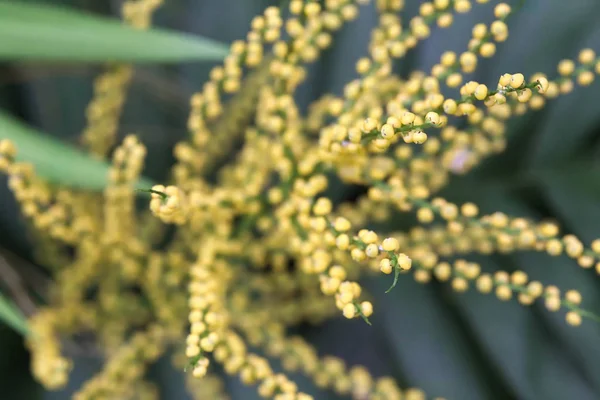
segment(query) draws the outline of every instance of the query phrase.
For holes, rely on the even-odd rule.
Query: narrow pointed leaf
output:
[[[101,62],[118,61],[141,62],[170,62],[216,60],[222,59],[227,53],[227,46],[212,40],[188,34],[153,28],[145,31],[136,30],[115,19],[100,17],[68,8],[41,3],[25,3],[0,0],[0,60],[64,61],[79,62]]]
[[[430,399],[439,396],[450,399],[491,399],[482,369],[471,351],[471,344],[462,336],[457,322],[447,313],[444,305],[435,294],[433,287],[420,285],[407,275],[398,280],[396,288],[387,294],[382,293],[386,281],[382,276],[370,282],[369,288],[377,306],[376,310],[375,329],[381,329],[386,349],[400,368],[406,375],[408,386],[415,386],[424,390]]]
[[[24,335],[28,334],[27,322],[25,318],[15,306],[6,298],[0,293],[0,322],[5,324],[9,326],[18,332]]]
[[[400,267],[398,266],[397,265],[394,269],[394,279],[392,284],[385,292],[385,293],[389,293],[396,285],[397,284],[400,273]]]
[[[594,321],[584,321],[584,326],[575,328],[564,322],[564,312],[550,313],[539,303],[530,308],[520,304],[514,299],[508,302],[500,302],[494,295],[482,295],[474,291],[455,296],[457,303],[470,328],[475,334],[502,377],[518,395],[518,398],[543,398],[559,400],[565,398],[591,399],[598,398],[597,387],[598,380],[595,376],[597,352],[589,347],[589,341],[598,337],[598,327]],[[527,273],[531,280],[540,280],[544,285],[555,284],[564,290],[576,288],[580,290],[586,301],[584,309],[598,302],[594,291],[594,285],[586,275],[586,271],[578,267],[572,260],[551,258],[546,255],[527,252],[518,252],[514,254],[500,256],[496,255],[488,256],[468,255],[467,259],[480,262],[486,272],[501,270],[511,271],[518,269]],[[453,200],[462,203],[468,200],[473,201],[481,207],[482,213],[498,210],[514,216],[523,216],[537,220],[541,219],[522,200],[510,194],[510,190],[496,187],[475,192],[454,191]],[[562,377],[560,381],[555,380],[557,375]]]
[[[64,144],[48,135],[29,127],[4,112],[0,111],[0,139],[10,139],[18,149],[17,160],[30,162],[35,166],[37,174],[51,182],[81,189],[94,190],[100,190],[106,186],[109,164],[105,162],[91,158],[85,153],[74,147]],[[145,178],[138,180],[137,187],[153,187],[153,182]]]

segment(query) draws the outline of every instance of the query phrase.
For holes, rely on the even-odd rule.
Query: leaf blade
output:
[[[227,54],[227,46],[218,42],[198,36],[155,28],[143,31],[134,29],[115,19],[104,18],[62,7],[39,3],[0,2],[0,60],[7,61],[21,60],[38,61],[105,62],[109,61],[146,62],[168,62],[220,60]]]
[[[48,135],[39,132],[27,126],[4,112],[0,110],[0,139],[10,139],[18,149],[17,160],[30,162],[35,166],[37,174],[50,182],[77,188],[98,191],[106,187],[109,167],[108,163],[93,159],[83,152],[73,147],[60,142]],[[153,187],[153,181],[143,177],[136,182],[139,187]]]
[[[593,350],[585,350],[590,339],[597,336],[598,328],[593,321],[586,321],[582,327],[574,328],[565,324],[563,311],[556,313],[549,312],[539,303],[534,306],[538,311],[526,308],[514,300],[502,304],[495,296],[466,293],[456,297],[464,316],[486,350],[487,355],[494,363],[504,378],[518,394],[518,398],[536,398],[540,395],[553,399],[572,398],[590,399],[597,398],[597,379],[589,379],[597,369],[594,359],[598,354]],[[466,257],[481,262],[482,267],[487,269],[512,271],[518,269],[527,273],[532,280],[540,280],[544,285],[557,284],[563,289],[578,289],[595,304],[597,297],[590,288],[584,271],[573,265],[565,265],[555,259],[548,260],[548,255],[526,252],[517,252],[509,255],[477,256]],[[517,215],[539,219],[523,201],[511,194],[509,189],[501,185],[494,188],[468,193],[464,191],[454,192],[455,201],[461,203],[468,200],[476,202],[485,214],[495,209],[515,216]],[[555,376],[561,376],[560,381],[556,380]],[[587,374],[579,373],[583,369]]]
[[[24,335],[28,335],[29,331],[27,326],[27,322],[25,318],[11,302],[0,293],[0,320],[12,328],[16,331]]]

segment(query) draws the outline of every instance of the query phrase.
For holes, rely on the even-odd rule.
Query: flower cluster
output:
[[[156,391],[143,379],[145,367],[168,349],[176,349],[175,365],[190,368],[189,390],[200,398],[226,398],[217,376],[210,373],[213,362],[258,390],[261,396],[278,400],[312,400],[264,357],[279,358],[285,371],[302,371],[319,386],[356,399],[389,400],[426,398],[420,389],[400,389],[391,377],[373,377],[363,366],[347,366],[340,358],[322,357],[303,338],[286,336],[288,328],[303,321],[319,322],[338,315],[366,321],[377,312],[359,281],[364,274],[393,274],[392,288],[403,275],[412,274],[417,282],[446,281],[459,293],[472,286],[485,295],[492,292],[503,302],[515,296],[523,306],[541,300],[549,311],[566,310],[566,322],[574,326],[597,316],[582,308],[581,293],[531,279],[523,271],[486,273],[468,254],[527,251],[545,252],[554,257],[565,253],[584,268],[594,267],[600,275],[600,238],[587,245],[571,234],[562,235],[557,225],[497,212],[483,216],[475,203],[455,204],[436,195],[452,174],[463,174],[506,146],[506,121],[572,90],[575,84],[589,86],[600,71],[600,61],[591,49],[582,50],[578,59],[559,62],[557,77],[508,73],[489,83],[470,80],[480,57],[491,58],[508,35],[507,21],[514,12],[506,2],[493,6],[494,21],[489,25],[477,23],[464,53],[444,52],[430,71],[415,71],[406,78],[392,75],[392,63],[429,36],[433,24],[447,29],[455,16],[489,0],[435,0],[424,3],[406,26],[400,22],[403,0],[377,0],[378,22],[372,32],[367,55],[356,62],[357,78],[348,83],[340,96],[328,95],[314,102],[304,116],[295,102],[296,89],[306,80],[307,65],[316,60],[345,22],[355,19],[368,0],[291,0],[286,11],[271,6],[253,20],[247,38],[234,42],[222,66],[215,67],[201,90],[192,96],[188,122],[189,138],[174,147],[175,162],[169,182],[149,188],[151,219],[136,212],[134,185],[142,170],[145,148],[131,135],[112,151],[112,166],[103,196],[51,186],[38,177],[30,164],[15,161],[16,149],[6,140],[0,141],[0,170],[9,176],[9,185],[33,227],[46,238],[43,259],[55,272],[56,282],[50,306],[32,318],[30,342],[35,377],[51,390],[66,383],[71,362],[62,355],[60,337],[92,331],[108,359],[105,369],[82,388],[75,399],[129,398],[142,392],[146,398],[156,398]],[[112,147],[131,66],[118,66],[97,79],[95,96],[88,109],[88,125],[83,136],[89,153],[105,159]],[[365,228],[370,222],[383,220],[394,212],[415,213],[420,225],[407,232],[375,232]],[[125,20],[143,29],[160,1],[141,0],[124,5]],[[326,191],[333,180],[365,187],[365,194],[352,202],[336,204]],[[219,162],[241,141],[239,154],[209,179]],[[174,224],[174,232],[161,229]]]

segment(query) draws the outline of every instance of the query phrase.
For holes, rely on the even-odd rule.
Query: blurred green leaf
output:
[[[594,135],[594,127],[599,123],[597,98],[598,94],[598,81],[591,87],[582,87],[576,84],[574,91],[548,103],[548,109],[532,144],[528,160],[529,164],[533,166],[547,165],[570,159],[575,159],[589,149],[589,141]],[[582,32],[578,40],[559,53],[562,58],[576,59],[578,52],[584,48],[600,49],[600,27],[593,21],[589,20],[578,29]],[[600,2],[595,2],[588,12],[597,15],[600,11]],[[557,76],[554,71],[549,76]],[[580,7],[583,11],[586,7]]]
[[[103,18],[66,8],[40,3],[25,3],[0,1],[0,60],[68,61],[77,62],[106,62],[117,61],[140,62],[176,62],[187,61],[220,60],[227,54],[227,46],[209,39],[183,33],[157,29],[142,31],[134,29],[115,19]]]
[[[76,188],[99,191],[106,186],[109,166],[106,162],[93,159],[83,152],[71,146],[62,143],[48,135],[39,132],[25,125],[6,113],[0,111],[0,139],[10,139],[18,148],[17,160],[30,162],[35,166],[37,174],[51,182]],[[141,178],[136,185],[140,187],[151,187],[154,183],[146,178]]]
[[[600,226],[600,169],[596,167],[589,168],[575,168],[563,169],[555,174],[543,176],[540,182],[546,196],[547,202],[553,213],[560,221],[565,233],[575,233],[586,245],[598,237],[598,226]],[[600,312],[600,293],[598,289],[598,279],[594,271],[587,271],[583,270],[566,257],[557,258],[553,256],[546,264],[559,264],[561,273],[554,276],[555,280],[561,282],[565,289],[578,289],[582,295],[584,307],[596,313]],[[600,371],[600,349],[588,344],[597,341],[600,336],[600,326],[589,321],[585,321],[583,326],[575,330],[559,329],[558,333],[564,338],[570,351],[585,367],[585,371]],[[595,385],[596,391],[600,392],[600,375],[592,373],[588,377]]]
[[[451,399],[465,399],[469,398],[486,399],[493,398],[490,388],[490,382],[486,381],[484,370],[474,355],[473,346],[462,333],[458,321],[453,319],[446,306],[436,295],[434,287],[417,284],[408,273],[399,279],[396,287],[388,294],[383,293],[389,285],[389,277],[375,279],[377,284],[370,288],[378,311],[373,318],[374,327],[383,331],[387,347],[394,360],[405,373],[410,385],[421,387],[430,397],[441,396]]]
[[[462,295],[455,295],[458,304],[469,325],[486,349],[487,354],[504,377],[511,385],[520,398],[526,399],[543,398],[560,400],[565,398],[594,399],[598,396],[598,378],[591,372],[599,370],[598,352],[589,348],[589,344],[597,340],[600,332],[600,327],[592,321],[585,321],[584,326],[576,328],[567,325],[564,319],[564,312],[550,313],[541,305],[531,308],[521,306],[515,299],[504,304],[492,295],[482,295],[473,291]],[[561,260],[540,254],[518,252],[509,256],[494,256],[490,257],[466,256],[468,260],[480,261],[483,269],[491,272],[501,269],[509,272],[518,269],[525,271],[532,280],[539,280],[544,284],[556,284],[562,289],[578,288],[589,301],[584,307],[598,302],[594,281],[570,259]],[[452,190],[451,200],[461,203],[467,200],[476,202],[484,213],[502,211],[510,215],[529,217],[539,221],[539,216],[533,215],[529,207],[518,198],[512,195],[510,188],[497,185],[473,192]],[[560,384],[556,379],[560,376]]]
[[[560,213],[573,223],[573,228],[588,227],[594,232],[598,232],[597,225],[590,227],[592,220],[586,217],[592,213],[599,217],[597,208],[600,203],[600,165],[592,160],[584,160],[579,162],[575,162],[549,169],[532,170],[532,174],[536,179],[549,197],[549,200],[553,203]]]
[[[553,78],[557,77],[556,66],[560,60],[566,58],[576,59],[579,50],[588,47],[598,50],[600,43],[600,29],[592,15],[600,13],[600,2],[593,0],[575,0],[567,5],[563,0],[527,0],[521,10],[508,21],[509,35],[507,41],[498,44],[496,56],[491,59],[481,59],[473,79],[493,86],[501,74],[520,72],[528,77],[537,72],[542,72]],[[507,134],[509,141],[506,151],[487,160],[479,171],[502,173],[509,171],[519,172],[522,165],[534,166],[551,165],[558,160],[570,160],[577,156],[590,138],[592,124],[597,122],[597,92],[600,82],[595,82],[592,87],[576,87],[573,93],[549,101],[543,110],[530,112],[525,116],[514,118],[509,122]],[[437,38],[431,45],[438,46],[426,63],[420,63],[424,70],[439,61],[439,55],[449,47],[456,50],[454,35],[445,35],[449,38]],[[474,7],[468,18],[470,25],[479,22],[490,22],[493,18],[493,6],[491,3],[483,7]],[[464,29],[462,33],[463,43],[459,49],[465,48],[471,30]],[[426,42],[424,48],[428,49],[431,42]],[[517,1],[507,2],[514,6]],[[482,10],[481,16],[475,14]],[[452,26],[453,32],[458,27]],[[547,29],[550,25],[555,29]]]
[[[27,321],[20,311],[16,308],[12,302],[6,298],[0,293],[0,321],[1,321],[23,335],[27,335],[28,333]]]

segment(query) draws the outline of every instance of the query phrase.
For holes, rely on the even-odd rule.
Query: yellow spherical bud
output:
[[[580,326],[582,322],[582,318],[580,314],[574,311],[569,311],[566,315],[566,321],[569,325],[576,326]]]
[[[332,209],[332,205],[331,201],[328,198],[322,197],[318,199],[317,200],[313,207],[313,213],[316,215],[320,216],[324,216],[330,214]]]
[[[394,127],[390,124],[387,123],[383,125],[380,132],[382,137],[388,139],[394,137],[395,133]]]
[[[437,25],[441,28],[446,28],[452,25],[454,18],[454,16],[450,13],[444,13],[438,17],[436,21]]]
[[[402,253],[400,254],[399,254],[397,258],[399,267],[404,270],[408,270],[411,269],[412,265],[412,260],[406,254]]]
[[[339,232],[346,232],[350,230],[351,228],[351,224],[349,220],[345,218],[341,217],[337,217],[334,222],[334,229]]]
[[[438,113],[431,111],[426,114],[425,119],[427,122],[433,125],[438,125],[440,121],[440,117]]]
[[[4,139],[0,140],[0,155],[12,158],[14,158],[16,154],[16,148],[13,143],[13,142],[7,139]]]
[[[509,286],[503,285],[501,285],[496,288],[496,295],[499,299],[503,301],[507,301],[511,299],[512,297],[512,291]]]
[[[560,75],[564,76],[568,76],[572,74],[575,70],[575,63],[571,60],[566,59],[561,61],[560,61],[557,68]]]
[[[435,266],[434,270],[434,274],[438,280],[443,281],[447,281],[450,277],[452,273],[452,267],[446,262],[442,262]]]
[[[336,247],[341,250],[346,250],[349,248],[350,242],[350,237],[346,234],[342,234],[336,237]]]
[[[524,103],[528,102],[531,98],[533,93],[532,92],[529,88],[526,88],[526,89],[519,91],[517,95],[517,98],[519,102]]]
[[[448,99],[444,101],[443,106],[444,112],[447,114],[452,115],[456,113],[458,107],[456,101],[452,99]]]
[[[434,5],[430,2],[426,2],[422,4],[421,5],[419,9],[419,14],[423,17],[428,17],[432,15],[435,11]]]
[[[510,279],[513,284],[518,286],[522,286],[526,284],[528,279],[528,277],[526,273],[522,271],[516,271],[511,274],[511,275]]]
[[[483,100],[487,97],[488,91],[487,85],[481,84],[477,86],[474,92],[474,94],[475,98],[479,100]]]
[[[499,19],[503,19],[507,17],[510,13],[511,12],[511,8],[508,4],[504,3],[500,3],[495,7],[494,12],[495,17]]]
[[[370,59],[365,57],[366,58],[362,58],[357,62],[356,69],[359,74],[366,74],[369,70],[371,67],[371,63]]]
[[[360,303],[360,307],[362,314],[366,317],[368,317],[372,315],[373,313],[373,306],[371,302],[367,301],[364,301]]]
[[[355,304],[349,303],[343,307],[343,314],[345,318],[350,319],[351,319],[357,316]]]
[[[351,251],[351,255],[352,259],[358,262],[364,261],[366,257],[366,255],[364,251],[358,248],[356,248]]]
[[[303,8],[303,1],[301,0],[291,0],[289,6],[290,11],[293,15],[297,15],[301,13]]]
[[[507,37],[508,33],[508,28],[505,22],[497,20],[492,23],[490,27],[490,31],[495,37],[499,37],[500,39],[504,39]]]
[[[363,132],[368,133],[376,129],[378,124],[376,120],[372,118],[368,118],[363,121],[362,128],[361,128]]]
[[[434,219],[434,215],[433,211],[429,208],[425,207],[418,209],[417,216],[417,220],[418,218],[419,222],[426,223],[431,223]]]
[[[529,295],[525,293],[519,293],[518,296],[518,301],[523,305],[532,305],[535,299]]]
[[[587,48],[589,49],[583,49],[579,54],[579,55],[578,59],[581,64],[590,64],[594,63],[596,58],[596,54],[594,50]]]
[[[479,54],[483,57],[485,58],[489,58],[493,57],[496,53],[496,46],[494,43],[488,42],[489,43],[484,43],[479,50]]]
[[[463,78],[461,74],[459,73],[453,73],[448,76],[446,80],[446,84],[451,88],[456,88],[462,84]]]
[[[343,280],[345,279],[347,274],[345,270],[342,266],[336,265],[330,268],[328,272],[329,276],[336,279]]]
[[[381,260],[379,265],[380,267],[380,271],[385,274],[389,274],[391,273],[393,269],[390,259],[386,258],[385,258]]]
[[[393,42],[390,49],[390,53],[392,57],[398,58],[404,56],[406,53],[406,47],[403,43],[399,42]]]
[[[200,347],[196,344],[188,344],[188,345],[186,348],[186,357],[190,358],[193,357],[194,357],[200,354]]]
[[[499,86],[504,87],[506,87],[510,85],[511,83],[512,75],[510,74],[504,74],[500,77],[499,82]]]
[[[453,279],[451,283],[452,289],[460,293],[465,292],[468,288],[468,281],[465,279],[461,277],[457,277]]]
[[[458,215],[458,210],[457,206],[451,203],[447,203],[440,207],[440,214],[444,219],[449,220],[454,220]]]
[[[549,87],[549,82],[547,78],[543,76],[541,76],[537,78],[538,86],[537,85],[538,92],[543,94],[546,93]]]
[[[515,74],[514,74],[511,76],[510,85],[512,88],[520,88],[523,84],[525,82],[525,78],[523,74],[519,73]]]
[[[545,299],[545,307],[550,311],[557,311],[559,310],[561,306],[561,302],[559,297],[557,296],[553,295],[551,296],[547,296]]]
[[[471,203],[466,203],[461,206],[461,212],[464,216],[469,218],[476,217],[479,211],[477,206],[475,204]]]
[[[374,258],[378,256],[379,254],[379,249],[377,245],[373,243],[367,246],[365,250],[365,254],[370,258]]]
[[[207,367],[199,364],[200,365],[195,366],[192,372],[192,375],[196,378],[203,378],[207,373]]]
[[[434,0],[434,5],[437,10],[444,10],[448,8],[450,4],[450,0]]]
[[[492,291],[494,285],[492,277],[488,274],[484,274],[480,276],[479,276],[476,281],[476,286],[479,291],[484,294],[489,293]]]
[[[579,291],[575,290],[570,290],[565,293],[565,300],[575,305],[579,305],[582,301],[582,297]]]
[[[428,271],[423,269],[419,269],[414,272],[414,278],[416,282],[424,284],[430,282],[431,278],[431,272]]]
[[[567,80],[562,81],[559,86],[559,92],[562,94],[567,94],[572,92],[574,88],[574,84],[572,80],[571,79],[567,79]]]
[[[472,30],[472,34],[473,38],[480,39],[480,40],[484,38],[487,33],[487,26],[482,23],[478,23],[480,24],[476,24]]]
[[[367,244],[376,243],[378,239],[378,235],[373,231],[364,229],[360,231],[358,235],[361,240]]]
[[[463,53],[462,53],[459,60],[463,71],[467,73],[470,73],[474,71],[477,65],[477,57],[474,53],[470,52],[465,52]]]
[[[416,144],[421,144],[425,143],[427,139],[427,134],[424,132],[419,130],[417,131],[412,132],[411,141]]]
[[[309,17],[313,17],[317,15],[321,10],[321,6],[319,3],[315,2],[310,2],[305,5],[304,9],[304,13]]]
[[[596,239],[592,241],[591,246],[592,251],[596,253],[600,254],[600,239]]]
[[[470,11],[471,9],[471,5],[470,0],[455,0],[454,7],[455,11],[458,13],[466,13]]]
[[[535,298],[536,298],[542,295],[544,290],[543,285],[541,282],[537,281],[531,281],[527,286],[527,293],[531,296]]]
[[[401,117],[401,121],[402,125],[409,125],[413,123],[415,119],[415,114],[414,114],[410,112],[405,112]]]
[[[593,72],[589,71],[581,71],[577,76],[577,83],[582,86],[588,86],[592,84],[595,78],[595,76]]]
[[[382,247],[385,251],[392,252],[396,251],[400,248],[399,242],[396,238],[390,237],[387,238],[382,241]]]
[[[559,297],[560,295],[560,290],[557,286],[553,285],[548,285],[545,289],[545,295],[548,296],[555,297]]]
[[[451,51],[448,51],[443,53],[440,60],[441,64],[445,67],[452,67],[455,63],[457,58],[456,53],[455,53]]]

